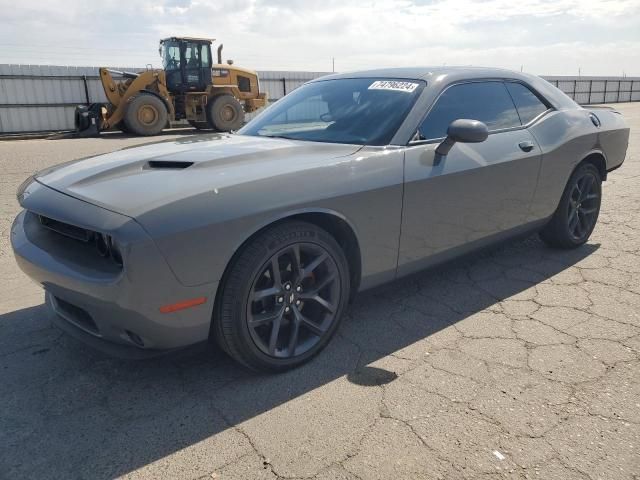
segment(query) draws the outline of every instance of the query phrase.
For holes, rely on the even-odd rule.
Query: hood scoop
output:
[[[193,165],[195,162],[183,161],[157,160],[149,160],[146,164],[144,168],[147,169],[177,170],[185,169]]]

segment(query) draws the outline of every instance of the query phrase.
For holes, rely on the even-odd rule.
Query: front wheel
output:
[[[592,163],[584,163],[577,168],[568,181],[556,211],[550,221],[540,232],[541,239],[549,246],[561,248],[575,248],[585,243],[589,238],[595,227],[601,206],[602,178],[598,169]]]
[[[132,133],[144,136],[157,135],[164,129],[168,121],[168,113],[164,102],[156,96],[151,94],[142,92],[138,94],[130,100],[126,108],[124,119],[125,128]]]
[[[243,248],[225,277],[213,321],[212,333],[220,346],[233,358],[253,370],[268,371],[283,371],[297,366],[309,360],[327,344],[337,329],[343,315],[350,289],[348,265],[344,253],[333,237],[317,226],[303,222],[290,222],[273,227],[260,234]]]

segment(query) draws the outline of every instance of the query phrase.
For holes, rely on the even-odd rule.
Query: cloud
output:
[[[157,40],[170,34],[214,37],[225,43],[225,54],[238,64],[258,69],[330,70],[334,56],[338,71],[383,66],[460,64],[489,65],[516,68],[543,74],[575,74],[580,66],[584,74],[640,74],[640,3],[636,0],[535,0],[524,2],[509,0],[368,0],[215,0],[102,1],[66,0],[63,5],[25,0],[15,4],[0,0],[4,27],[0,34],[2,62],[139,66],[149,63],[158,64]]]

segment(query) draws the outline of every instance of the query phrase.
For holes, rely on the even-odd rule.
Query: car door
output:
[[[437,99],[419,128],[417,135],[405,151],[405,182],[398,273],[406,274],[455,255],[526,223],[531,201],[535,191],[541,160],[541,151],[534,137],[523,127],[509,92],[502,81],[474,81],[449,86]],[[444,139],[449,123],[460,118],[479,120],[487,124],[490,134],[483,143],[456,143],[445,158],[434,162],[436,146]]]

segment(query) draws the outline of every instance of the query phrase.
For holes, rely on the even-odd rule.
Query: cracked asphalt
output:
[[[0,141],[0,477],[10,479],[140,478],[233,479],[315,478],[320,479],[501,479],[588,480],[640,479],[640,104],[620,104],[633,134],[626,163],[605,182],[600,220],[589,243],[573,252],[547,249],[536,237],[516,241],[359,295],[337,337],[317,359],[296,371],[276,376],[255,375],[240,368],[219,352],[195,349],[173,356],[135,362],[112,359],[81,345],[52,327],[43,304],[43,293],[18,270],[8,244],[10,224],[19,209],[14,193],[19,183],[36,170],[64,161],[150,141],[114,135],[97,139]]]

